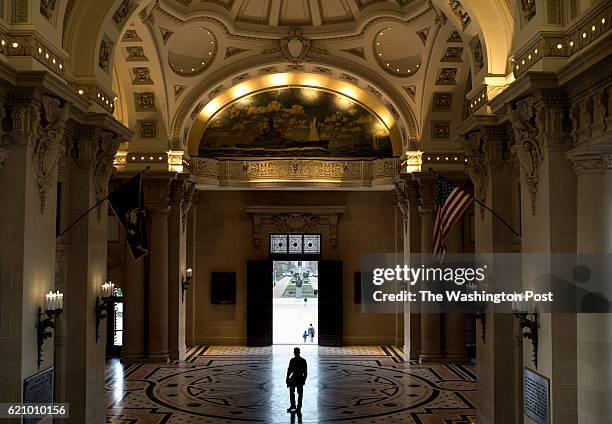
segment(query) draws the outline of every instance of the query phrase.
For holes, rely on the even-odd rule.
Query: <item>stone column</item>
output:
[[[554,275],[564,275],[557,268],[559,261],[555,261],[552,255],[556,253],[568,253],[573,255],[576,251],[576,178],[566,154],[571,142],[568,127],[568,107],[562,91],[557,88],[550,91],[542,88],[508,106],[507,113],[513,127],[516,141],[513,148],[520,162],[522,206],[522,253],[539,252],[539,257],[523,255],[522,283],[525,290],[535,281],[551,286],[555,284]],[[539,338],[537,372],[551,380],[551,422],[577,422],[576,313],[539,313]],[[532,360],[532,342],[524,340],[523,361],[525,367],[536,368]],[[531,83],[537,86],[555,82],[550,80],[546,82],[534,79]]]
[[[394,192],[396,205],[401,214],[403,225],[403,258],[404,264],[410,266],[410,259],[412,254],[419,251],[420,245],[420,231],[417,210],[417,199],[418,189],[416,181],[410,176],[403,176],[395,184]],[[404,310],[403,334],[404,344],[403,348],[405,359],[418,359],[420,348],[420,315],[418,312],[418,306],[414,305],[410,302],[404,302],[403,306]]]
[[[433,221],[435,190],[435,180],[432,175],[426,174],[422,174],[418,176],[420,201],[419,212],[421,219],[421,254],[431,255],[433,251]],[[421,313],[421,342],[419,358],[422,361],[434,361],[442,358],[441,349],[441,313]]]
[[[186,264],[187,268],[192,268],[193,272],[193,278],[189,289],[185,294],[185,329],[185,341],[187,346],[191,346],[195,344],[195,295],[197,276],[196,259],[197,215],[196,211],[201,196],[195,191],[192,200],[192,207],[188,215],[187,230],[187,255]]]
[[[57,162],[62,146],[63,131],[68,106],[35,90],[23,90],[7,93],[3,87],[0,91],[0,119],[5,119],[6,105],[11,104],[10,117],[13,126],[0,140],[0,225],[0,310],[3,318],[0,322],[0,362],[3,368],[0,374],[0,403],[21,403],[23,394],[23,380],[54,365],[54,338],[45,340],[41,366],[37,365],[37,318],[38,308],[44,305],[45,293],[55,288],[55,265],[56,261],[55,238]],[[49,113],[49,120],[41,124],[42,113]],[[6,420],[10,422],[21,422],[21,420]]]
[[[145,310],[146,299],[145,292],[145,258],[135,261],[130,251],[129,247],[126,243],[125,252],[125,261],[126,265],[124,299],[124,341],[122,351],[122,362],[137,362],[143,358],[145,353],[145,337],[147,328]]]
[[[171,203],[172,207],[168,222],[169,244],[168,251],[169,255],[168,266],[169,320],[168,324],[169,332],[169,346],[170,358],[174,360],[184,359],[186,350],[185,341],[185,300],[182,289],[182,281],[186,277],[187,235],[187,221],[193,195],[195,191],[195,181],[189,180],[189,174],[179,174],[172,183],[171,192]]]
[[[145,195],[145,202],[149,219],[149,235],[148,282],[147,286],[148,300],[148,343],[146,357],[154,361],[165,361],[169,360],[168,327],[168,309],[169,305],[168,294],[168,216],[170,212],[169,199],[169,192],[171,180],[167,175],[157,175],[151,176],[147,175],[144,181]]]
[[[600,286],[598,292],[604,294],[610,301],[610,289],[605,290],[602,286],[612,281],[611,263],[610,258],[612,251],[612,147],[610,130],[604,143],[596,144],[596,140],[574,150],[569,155],[577,175],[577,251],[584,259],[585,263],[598,263],[597,279],[598,283],[592,286]],[[579,424],[593,424],[607,422],[612,422],[612,379],[610,375],[612,364],[612,313],[577,313],[577,386],[578,399],[577,404]]]
[[[96,299],[107,276],[107,204],[105,202],[84,217],[64,235],[67,246],[66,291],[65,295],[66,359],[65,377],[67,381],[64,401],[71,405],[69,423],[104,423],[106,412],[104,386],[105,372],[106,320],[100,323],[100,337],[96,341],[96,322],[95,311]],[[71,141],[67,197],[69,206],[69,221],[73,222],[93,205],[107,195],[108,181],[113,169],[113,160],[120,141],[112,132],[103,131],[99,126],[77,126]]]
[[[444,314],[445,351],[444,355],[447,359],[458,362],[465,361],[467,357],[465,331],[465,315],[461,313],[448,312]],[[447,252],[451,254],[463,253],[463,219],[455,224],[448,237],[447,242]]]
[[[486,324],[484,338],[482,332],[482,322],[476,321],[476,352],[478,381],[477,392],[477,420],[484,423],[513,422],[518,418],[516,410],[517,401],[520,397],[517,384],[522,377],[522,368],[514,364],[522,361],[522,350],[520,356],[515,348],[514,317],[508,313],[495,313],[489,306],[485,311]],[[513,210],[512,195],[515,186],[512,174],[509,147],[512,136],[511,130],[505,126],[497,126],[494,117],[489,117],[489,121],[483,120],[486,125],[479,126],[464,137],[463,145],[468,161],[467,172],[473,183],[475,197],[502,216],[507,222],[512,223],[514,215],[520,214],[520,210]],[[494,275],[496,263],[494,253],[508,253],[513,251],[513,234],[503,223],[480,205],[475,204],[475,251],[477,258],[486,260],[490,275]]]

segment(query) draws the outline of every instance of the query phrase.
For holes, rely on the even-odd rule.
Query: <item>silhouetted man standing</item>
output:
[[[286,383],[290,391],[290,401],[291,405],[286,411],[292,413],[297,412],[298,414],[301,412],[303,393],[303,389],[307,376],[307,363],[305,359],[300,356],[300,350],[297,346],[294,350],[294,357],[290,360],[287,372]],[[296,409],[295,396],[295,391],[297,387],[298,398],[297,407]]]

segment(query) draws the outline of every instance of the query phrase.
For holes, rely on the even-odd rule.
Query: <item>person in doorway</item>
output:
[[[308,331],[308,335],[310,336],[310,342],[312,343],[314,339],[315,331],[315,330],[312,324],[310,324],[310,325],[307,331]]]
[[[290,392],[290,406],[287,410],[287,412],[300,414],[302,405],[303,395],[303,389],[307,376],[307,361],[300,356],[300,349],[296,346],[294,349],[294,357],[290,360],[289,365],[287,370],[286,381],[287,386]],[[297,406],[295,400],[295,392],[297,388],[298,397]]]
[[[307,330],[305,330],[303,334],[304,343],[306,343],[308,335]]]

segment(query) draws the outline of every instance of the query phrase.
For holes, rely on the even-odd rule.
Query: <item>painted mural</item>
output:
[[[348,97],[316,89],[292,87],[261,92],[241,99],[224,108],[213,117],[202,137],[199,149],[199,155],[209,157],[244,156],[339,156],[362,157],[384,157],[392,155],[392,145],[386,128],[379,118]]]

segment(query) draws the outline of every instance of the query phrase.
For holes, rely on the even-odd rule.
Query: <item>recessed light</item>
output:
[[[63,66],[60,62],[59,67],[61,70],[63,67]]]
[[[557,49],[561,50],[563,48],[563,44],[562,43],[558,43],[556,46]]]
[[[535,55],[536,54],[538,53],[538,49],[536,48],[534,51]]]
[[[596,28],[594,24],[591,29],[592,29],[592,32],[595,32],[596,30]]]
[[[601,23],[604,24],[605,24],[606,20],[605,17],[601,19]]]
[[[42,52],[42,48],[39,47],[38,49],[38,53],[41,54]]]
[[[569,45],[571,46],[569,47],[573,47],[574,43],[573,41],[570,41]]]
[[[586,38],[587,35],[586,32],[583,32],[582,37],[585,38]]]
[[[84,93],[85,92],[81,89],[79,89],[78,92],[78,94],[83,95]]]
[[[17,48],[19,47],[19,43],[15,42],[13,42],[12,45],[13,48]]]

